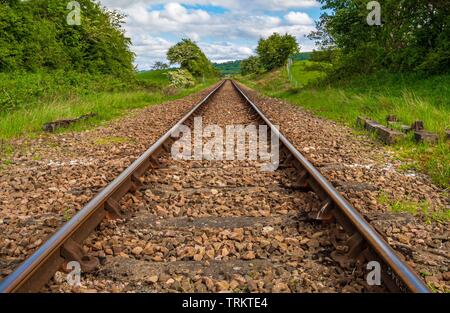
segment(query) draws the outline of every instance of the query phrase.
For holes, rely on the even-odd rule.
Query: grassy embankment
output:
[[[4,141],[22,136],[31,136],[41,131],[43,124],[60,119],[73,118],[90,113],[95,113],[97,116],[60,131],[86,129],[122,115],[130,110],[179,98],[200,90],[213,83],[212,79],[191,89],[175,89],[168,87],[169,81],[163,71],[141,72],[128,80],[120,80],[114,77],[73,73],[54,72],[50,74],[46,73],[24,74],[13,73],[9,74],[0,73],[0,140]]]
[[[391,148],[395,156],[404,162],[403,169],[420,171],[429,174],[434,183],[445,189],[450,187],[450,142],[445,140],[445,129],[450,127],[450,75],[425,78],[419,76],[382,73],[375,74],[367,77],[360,77],[345,81],[323,83],[320,79],[326,77],[325,68],[330,65],[316,63],[311,61],[294,62],[292,73],[292,81],[288,77],[287,69],[280,69],[274,72],[238,78],[244,83],[269,96],[282,99],[311,111],[317,115],[337,121],[356,129],[356,118],[360,115],[369,117],[383,123],[389,114],[395,114],[403,124],[409,125],[416,120],[423,120],[427,130],[438,133],[442,139],[435,145],[414,143],[411,134],[404,140]],[[450,210],[445,210],[442,217],[448,221],[450,217]],[[399,199],[391,199],[398,209]]]

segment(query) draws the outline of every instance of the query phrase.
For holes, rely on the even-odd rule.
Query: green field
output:
[[[406,163],[405,168],[423,171],[429,174],[435,183],[445,188],[449,188],[450,176],[450,144],[445,139],[445,129],[450,127],[450,75],[435,76],[428,78],[421,77],[417,74],[403,75],[399,74],[381,73],[371,75],[333,83],[319,83],[319,79],[327,74],[319,69],[330,65],[316,64],[310,61],[302,61],[294,63],[292,76],[293,80],[289,81],[286,68],[265,74],[240,78],[243,82],[267,95],[285,100],[305,108],[320,116],[335,120],[352,127],[356,127],[356,116],[364,115],[383,123],[389,114],[395,114],[403,124],[409,125],[416,120],[423,120],[427,129],[440,135],[441,139],[440,143],[436,145],[420,144],[413,143],[411,134],[407,139],[392,147],[398,157]]]
[[[239,74],[241,70],[240,64],[241,66],[241,61],[239,60],[236,61],[234,61],[222,63],[214,63],[214,67],[222,74],[220,75],[232,75]]]

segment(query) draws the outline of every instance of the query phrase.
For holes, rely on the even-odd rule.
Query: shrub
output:
[[[166,72],[170,81],[170,86],[180,88],[189,88],[194,86],[195,84],[195,80],[191,73],[187,70],[183,69],[178,69],[178,70]]]
[[[257,73],[262,73],[264,70],[261,64],[259,57],[256,56],[252,56],[247,59],[242,61],[241,64],[241,74],[244,75],[252,74]]]
[[[288,59],[291,55],[299,52],[298,44],[295,37],[288,34],[282,35],[275,33],[266,39],[260,39],[258,44],[257,51],[259,58],[260,62],[265,69],[269,71],[282,66],[285,65]]]

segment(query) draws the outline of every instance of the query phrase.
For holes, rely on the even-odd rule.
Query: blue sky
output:
[[[132,39],[133,45],[132,49],[136,54],[136,64],[140,70],[151,68],[152,64],[157,61],[166,61],[165,55],[170,46],[176,43],[183,38],[190,38],[197,42],[208,57],[215,62],[222,62],[239,59],[243,59],[253,54],[259,38],[269,36],[272,32],[289,33],[296,36],[302,51],[311,51],[315,45],[304,36],[314,29],[314,21],[318,19],[321,13],[319,3],[315,0],[190,0],[172,1],[150,0],[99,0],[103,5],[110,9],[114,9],[126,14],[126,34]]]

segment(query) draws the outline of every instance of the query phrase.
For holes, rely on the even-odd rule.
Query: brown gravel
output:
[[[177,162],[165,157],[162,162],[165,167],[144,176],[145,189],[123,198],[122,204],[128,211],[127,220],[107,221],[85,242],[85,250],[101,259],[99,272],[83,275],[83,287],[73,289],[66,284],[64,274],[58,272],[46,290],[56,292],[212,292],[229,291],[276,292],[361,292],[374,290],[365,285],[363,272],[359,268],[341,269],[329,255],[333,249],[329,239],[332,226],[306,224],[297,218],[299,209],[308,212],[317,206],[315,195],[294,190],[287,172],[261,173],[254,162]],[[13,143],[16,150],[12,165],[0,172],[0,279],[45,241],[46,237],[78,210],[102,188],[122,171],[208,91],[184,99],[138,111],[128,117],[91,131],[58,135],[42,135],[35,140],[19,140]],[[384,192],[396,198],[417,201],[428,200],[433,210],[449,207],[449,199],[443,191],[433,185],[426,176],[415,173],[404,173],[399,170],[400,164],[387,149],[363,136],[356,136],[347,128],[316,117],[298,108],[274,99],[266,98],[246,88],[251,97],[299,149],[350,201],[377,229],[385,234],[389,243],[404,255],[418,273],[427,273],[426,281],[440,291],[449,291],[449,224],[427,223],[420,217],[388,212],[385,206],[378,203],[379,195]],[[249,110],[236,96],[229,83],[203,113],[205,124],[254,123]]]
[[[340,267],[330,254],[334,249],[329,238],[336,226],[317,223],[308,223],[299,219],[299,211],[306,212],[318,209],[319,202],[315,195],[295,189],[290,178],[290,169],[269,173],[260,171],[259,162],[241,161],[176,161],[166,155],[161,157],[162,168],[146,174],[143,179],[144,188],[134,194],[125,196],[121,204],[129,214],[125,220],[104,222],[99,229],[86,240],[84,249],[101,260],[101,266],[97,272],[83,275],[83,287],[71,287],[61,279],[62,274],[58,273],[46,290],[53,292],[167,292],[243,292],[364,292],[376,290],[366,285],[363,270],[359,267],[352,265],[347,268]],[[254,115],[228,82],[201,113],[204,125],[215,124],[222,127],[232,124],[255,124]]]
[[[450,209],[450,200],[447,191],[435,186],[427,175],[415,172],[406,172],[401,169],[402,162],[397,159],[389,148],[363,135],[357,135],[349,128],[332,121],[315,116],[301,108],[282,101],[264,96],[245,86],[241,86],[248,95],[275,124],[279,124],[281,130],[303,155],[318,168],[323,175],[333,183],[337,188],[387,239],[392,246],[403,254],[418,273],[426,277],[425,281],[438,291],[450,292],[450,284],[448,279],[450,268],[450,232],[448,223],[439,223],[434,220],[428,220],[423,216],[413,216],[408,213],[391,213],[386,206],[379,201],[381,195],[387,195],[394,201],[416,202],[420,212],[420,203],[426,201],[430,204],[429,213]]]
[[[40,246],[55,230],[80,209],[96,194],[98,190],[104,187],[126,168],[154,142],[186,113],[192,106],[206,96],[213,87],[206,90],[179,100],[134,111],[129,116],[92,130],[79,133],[65,133],[57,135],[40,134],[37,138],[16,140],[9,143],[14,149],[12,164],[0,170],[0,279],[7,275],[22,261]]]

